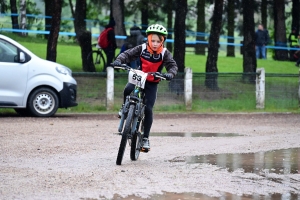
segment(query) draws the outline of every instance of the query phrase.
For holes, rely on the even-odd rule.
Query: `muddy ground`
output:
[[[229,153],[245,153],[294,148],[300,148],[300,115],[294,114],[269,114],[263,113],[253,114],[163,114],[157,113],[153,124],[152,132],[158,133],[178,132],[191,133],[195,132],[212,133],[235,133],[241,135],[234,137],[190,137],[150,136],[151,150],[148,154],[142,152],[138,161],[131,161],[129,155],[129,146],[127,146],[122,165],[118,167],[115,163],[121,137],[117,133],[118,120],[115,115],[105,114],[82,114],[78,115],[66,114],[60,114],[52,118],[25,118],[14,115],[0,115],[0,199],[89,199],[142,198],[154,199],[160,195],[165,199],[179,198],[173,195],[180,194],[189,194],[193,193],[206,195],[210,197],[219,197],[225,194],[231,194],[236,196],[249,195],[291,194],[296,195],[300,194],[300,172],[293,174],[277,174],[270,172],[262,174],[245,173],[242,169],[231,172],[218,166],[205,163],[187,163],[185,158],[189,156]],[[298,165],[300,169],[300,157],[298,153]],[[172,195],[167,198],[165,194]]]

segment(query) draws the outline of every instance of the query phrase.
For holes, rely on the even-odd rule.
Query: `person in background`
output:
[[[298,50],[293,54],[295,55],[293,55],[296,60],[297,60],[295,66],[299,67],[300,61],[300,50]]]
[[[258,29],[255,33],[255,37],[256,53],[256,58],[259,59],[260,57],[264,59],[266,59],[266,46],[268,43],[269,39],[268,32],[265,30],[264,29],[262,24],[260,24],[258,25]]]
[[[134,25],[134,26],[130,28],[130,35],[128,36],[127,37],[124,44],[122,45],[120,53],[122,53],[127,50],[139,45],[140,45],[145,42],[145,39],[143,35],[142,34],[141,30],[138,26]],[[140,65],[140,59],[138,58],[135,60],[130,62],[129,64],[131,68],[137,69]]]
[[[112,63],[115,57],[115,51],[117,47],[116,42],[114,29],[115,25],[115,21],[113,17],[111,17],[109,22],[105,29],[112,28],[112,29],[108,31],[107,36],[108,41],[109,43],[108,47],[104,48],[103,49],[105,53],[107,58],[106,62],[106,66],[104,67],[103,72],[106,72],[106,69],[109,64]]]
[[[294,28],[293,26],[292,31],[289,36],[288,38],[290,45],[291,48],[298,48],[299,46],[299,37],[297,33],[297,31],[295,27]],[[292,49],[288,52],[290,52],[290,61],[294,61],[297,60],[294,55],[296,54],[294,53],[298,50],[294,49]]]

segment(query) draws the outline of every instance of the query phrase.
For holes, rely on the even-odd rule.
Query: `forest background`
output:
[[[236,57],[237,50],[243,45],[243,72],[255,72],[257,65],[255,55],[254,35],[256,26],[260,23],[264,24],[270,35],[269,49],[273,50],[270,55],[273,59],[282,61],[289,60],[288,35],[293,26],[299,31],[299,11],[300,5],[299,0],[252,1],[248,0],[211,0],[207,1],[201,0],[196,1],[190,0],[165,0],[161,1],[155,0],[151,1],[143,0],[136,1],[126,0],[108,0],[104,1],[90,0],[9,0],[0,0],[2,29],[8,25],[4,18],[8,16],[11,18],[11,27],[15,29],[49,31],[43,36],[48,40],[47,59],[56,61],[56,51],[57,41],[69,39],[74,39],[74,34],[81,48],[83,71],[96,71],[91,62],[85,56],[92,50],[88,40],[93,41],[112,17],[116,20],[115,30],[119,47],[128,33],[129,26],[136,24],[144,31],[149,24],[160,23],[167,27],[169,32],[167,43],[167,48],[174,52],[174,57],[179,67],[179,72],[184,72],[186,51],[181,50],[191,46],[195,49],[195,55],[207,55],[206,72],[218,72],[217,61],[219,49],[226,48],[226,57]],[[64,37],[61,33],[65,33],[69,37]]]

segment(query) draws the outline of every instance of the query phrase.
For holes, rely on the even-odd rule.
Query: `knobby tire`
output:
[[[140,127],[137,127],[137,129],[134,135],[133,136],[131,146],[131,150],[130,154],[131,160],[136,161],[138,159],[140,152],[142,144],[142,136],[138,129]],[[142,119],[140,123],[141,132],[144,132],[144,120]]]
[[[124,130],[122,134],[122,138],[120,144],[117,158],[116,163],[117,165],[121,165],[125,150],[127,142],[128,134],[131,134],[132,122],[134,117],[135,105],[130,105],[129,111],[126,120]]]
[[[131,149],[130,156],[131,160],[136,161],[138,158],[140,153],[141,143],[142,137],[141,139],[141,134],[139,133],[135,133],[133,136],[131,145]]]

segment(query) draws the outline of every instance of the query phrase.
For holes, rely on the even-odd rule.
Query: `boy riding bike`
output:
[[[122,64],[129,63],[140,57],[141,63],[140,69],[144,72],[161,72],[164,66],[168,72],[163,75],[168,80],[173,79],[176,74],[178,69],[177,65],[172,56],[171,52],[165,48],[163,44],[166,39],[168,33],[165,27],[159,24],[155,24],[148,27],[146,31],[147,37],[147,43],[137,46],[126,51],[120,54],[113,63],[113,66],[119,66]],[[156,98],[157,94],[157,86],[160,80],[156,79],[152,76],[148,76],[146,81],[144,90],[145,92],[145,111],[144,128],[143,149],[150,150],[149,135],[153,120],[153,112],[152,110],[155,103]],[[135,85],[127,83],[123,92],[124,96],[124,103],[127,97],[134,89]],[[123,113],[119,112],[119,116]]]

